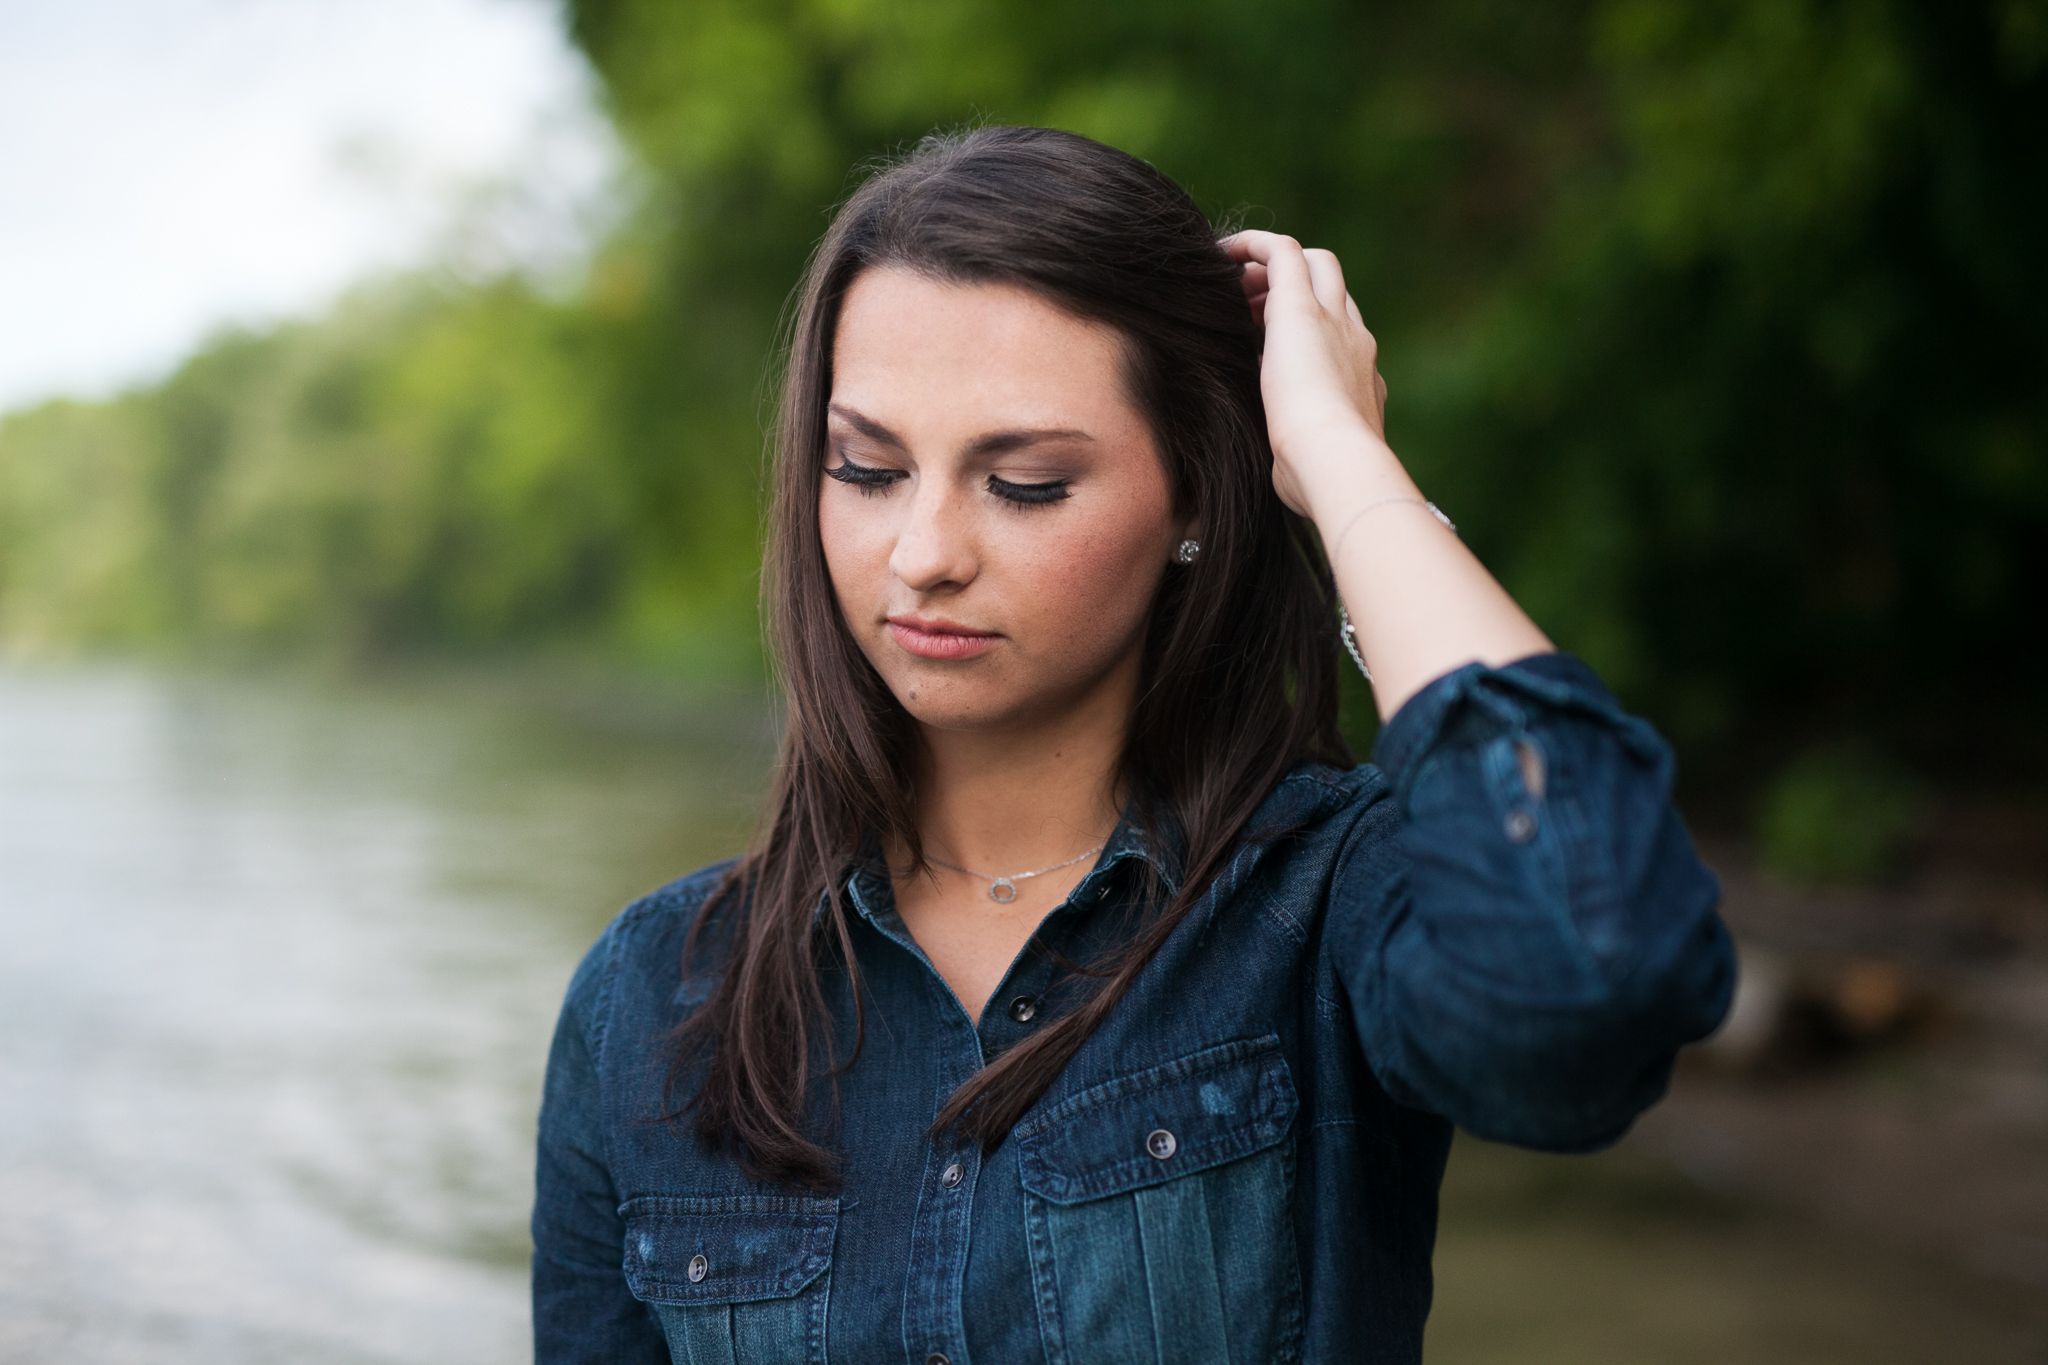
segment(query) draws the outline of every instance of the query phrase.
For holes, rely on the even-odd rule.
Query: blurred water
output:
[[[561,990],[580,952],[623,899],[735,847],[763,767],[758,721],[746,716],[698,734],[588,724],[460,687],[351,690],[116,673],[0,672],[0,1358],[10,1362],[501,1362],[527,1358],[524,1231],[539,1073]]]

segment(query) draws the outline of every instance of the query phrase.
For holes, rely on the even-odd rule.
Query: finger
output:
[[[1300,244],[1293,238],[1278,234],[1260,233],[1252,245],[1266,269],[1270,305],[1277,300],[1282,307],[1297,308],[1315,301],[1314,287],[1309,266]]]
[[[1299,258],[1302,248],[1297,240],[1284,234],[1258,230],[1245,230],[1221,240],[1219,244],[1231,258],[1247,265],[1258,264],[1270,267],[1277,256],[1293,255]]]
[[[1246,297],[1265,294],[1269,287],[1268,271],[1265,265],[1254,262],[1245,265],[1241,281]]]
[[[1265,262],[1269,257],[1273,245],[1283,239],[1277,234],[1260,230],[1247,229],[1222,239],[1219,243],[1231,258],[1242,263]]]
[[[1334,253],[1324,249],[1314,248],[1305,250],[1303,254],[1316,298],[1328,312],[1341,312],[1348,297],[1344,284],[1341,265]]]
[[[1283,308],[1297,306],[1314,298],[1313,286],[1302,248],[1296,240],[1286,235],[1247,229],[1219,243],[1232,258],[1251,266],[1260,265],[1266,270],[1269,306],[1278,297]]]
[[[1345,301],[1346,316],[1363,328],[1364,324],[1362,314],[1354,299],[1347,294]]]
[[[1264,319],[1266,303],[1269,296],[1266,292],[1261,292],[1248,300],[1251,311],[1255,321],[1260,325],[1264,325]]]

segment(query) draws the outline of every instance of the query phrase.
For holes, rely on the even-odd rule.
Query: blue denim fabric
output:
[[[968,1018],[895,914],[886,870],[870,862],[851,875],[856,951],[870,997],[866,1046],[843,1084],[837,1131],[846,1187],[830,1199],[760,1185],[661,1121],[669,1032],[710,990],[679,970],[683,937],[720,869],[705,869],[629,907],[575,973],[553,1047],[540,1126],[534,1269],[536,1356],[545,1365],[584,1362],[1080,1363],[1418,1362],[1430,1296],[1437,1195],[1454,1123],[1488,1138],[1565,1152],[1611,1143],[1665,1088],[1676,1048],[1715,1027],[1733,989],[1733,951],[1715,912],[1717,893],[1670,804],[1670,751],[1576,660],[1549,656],[1446,675],[1410,701],[1382,732],[1374,767],[1299,767],[1266,800],[1223,875],[1010,1139],[989,1155],[927,1131],[944,1100],[992,1056],[1071,1008],[1079,986],[1048,953],[1023,953],[979,1021]],[[1084,962],[1131,927],[1130,871],[1145,858],[1171,883],[1175,859],[1125,825],[1042,932],[1061,958]],[[838,976],[826,988],[839,1027],[851,1037],[852,1000]]]

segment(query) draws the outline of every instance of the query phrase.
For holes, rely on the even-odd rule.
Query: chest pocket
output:
[[[1301,1303],[1292,1214],[1292,1124],[1299,1102],[1276,1036],[1222,1045],[1080,1092],[1016,1129],[1034,1291],[1049,1365],[1144,1361],[1170,1365],[1292,1361],[1299,1354]]]
[[[638,1198],[620,1208],[625,1224],[624,1271],[630,1291],[652,1308],[662,1325],[675,1365],[737,1365],[741,1362],[823,1365],[827,1294],[837,1218],[836,1200],[794,1197],[746,1196],[720,1199]]]

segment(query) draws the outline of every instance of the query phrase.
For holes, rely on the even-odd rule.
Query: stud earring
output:
[[[1187,539],[1180,542],[1175,555],[1176,562],[1183,565],[1192,564],[1199,555],[1201,548],[1200,544],[1192,539]]]

